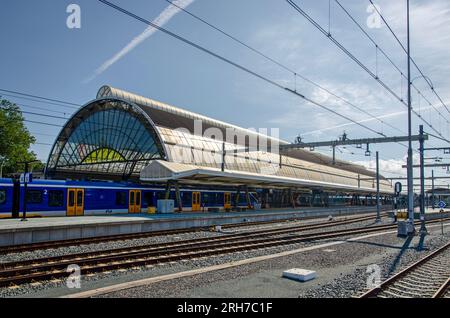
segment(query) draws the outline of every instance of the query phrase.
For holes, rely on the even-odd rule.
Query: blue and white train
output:
[[[158,199],[164,199],[166,192],[165,187],[149,186],[130,183],[96,182],[45,180],[37,179],[27,185],[26,211],[28,216],[67,216],[100,215],[149,212],[149,208],[156,207]],[[181,188],[180,194],[183,211],[205,211],[209,208],[230,209],[235,198],[235,194],[225,190],[195,189],[185,189]],[[0,179],[0,217],[18,217],[23,210],[24,186],[14,182],[10,179]],[[238,207],[247,207],[247,200],[245,195],[240,195]],[[250,199],[252,206],[257,200],[252,192]],[[175,200],[175,190],[170,191],[170,198]]]

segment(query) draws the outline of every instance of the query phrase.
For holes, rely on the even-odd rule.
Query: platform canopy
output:
[[[204,167],[200,167],[192,165],[176,163],[159,160],[155,160],[140,172],[140,181],[153,183],[158,182],[178,181],[184,184],[199,185],[197,184],[208,185],[235,186],[247,185],[251,187],[264,188],[286,188],[311,189],[350,192],[357,192],[372,193],[376,191],[374,188],[352,186],[330,182],[315,181],[304,179],[285,177],[267,174],[258,174],[249,172],[222,170],[216,168]],[[384,194],[390,194],[389,191]]]
[[[130,179],[146,181],[162,182],[163,179],[155,177],[155,167],[164,167],[170,171],[168,178],[180,180],[176,167],[182,167],[183,183],[194,182],[240,184],[291,186],[317,186],[323,188],[375,191],[375,174],[362,166],[343,161],[333,162],[330,157],[303,149],[290,149],[280,154],[278,146],[289,144],[288,142],[250,129],[246,129],[108,86],[104,86],[99,91],[96,99],[83,106],[66,124],[58,136],[49,157],[46,172],[48,177],[114,179]],[[382,177],[380,190],[385,193],[392,193],[391,183]]]

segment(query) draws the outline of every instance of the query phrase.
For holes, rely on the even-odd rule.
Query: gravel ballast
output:
[[[412,241],[397,238],[395,234],[391,234],[370,238],[355,242],[350,242],[327,249],[314,250],[293,255],[195,276],[167,281],[107,294],[99,297],[239,297],[309,297],[313,298],[322,297],[352,297],[361,294],[366,287],[368,275],[367,270],[369,265],[377,265],[381,267],[382,280],[423,257],[429,252],[438,248],[449,240],[450,236],[447,229],[446,236],[441,236],[436,229],[432,230],[430,235],[425,238],[425,249],[419,249],[419,238],[415,237]],[[294,267],[298,267],[316,270],[319,276],[316,280],[305,283],[301,283],[281,278],[281,272]]]
[[[162,264],[147,268],[141,268],[127,269],[88,276],[83,276],[82,282],[83,290],[139,279],[156,276],[235,261],[259,256],[277,253],[312,245],[319,243],[304,243],[259,250],[236,253],[173,263]],[[14,289],[8,288],[4,288],[0,289],[0,297],[15,297],[19,296],[34,297],[58,296],[72,292],[78,292],[82,290],[70,291],[65,286],[65,282],[60,281],[58,282],[46,282],[38,284],[26,284]],[[142,293],[138,292],[127,295],[117,294],[117,297],[127,297],[131,296],[138,297],[164,297],[168,296],[175,297],[205,296],[206,295],[193,293],[187,284],[186,289],[170,286],[170,282],[162,284],[169,284],[168,288],[155,287],[155,292],[152,287],[160,284],[154,284],[148,287],[151,291]],[[177,235],[173,238],[167,237],[154,237],[143,240],[152,240],[155,244],[169,240],[178,240],[192,238],[192,235],[205,235],[201,237],[207,237],[221,234],[205,232],[199,232],[195,233],[188,233]],[[238,272],[236,277],[232,276],[230,277],[226,276],[227,280],[240,279],[240,275],[253,272],[258,272],[258,268],[267,262],[261,262],[262,265],[254,264],[247,266],[241,266],[235,269]],[[329,263],[323,256],[310,258],[309,254],[305,259],[311,260],[313,264],[323,266],[332,266],[338,264],[333,262]],[[339,229],[348,228],[352,228],[364,225],[372,225],[374,221],[365,221],[339,227]],[[121,244],[129,244],[134,241],[141,241],[140,243],[133,242],[137,245],[142,244],[142,239],[128,242],[110,242],[106,248],[111,248],[110,244],[120,243]],[[199,277],[201,287],[202,286],[215,283],[217,281],[207,279],[204,283]],[[356,253],[347,253],[350,258]],[[303,295],[299,291],[295,297]],[[336,252],[327,252],[327,254],[333,255]],[[385,222],[389,223],[392,221],[386,218]],[[264,295],[270,297],[278,297],[275,295]],[[291,222],[283,225],[292,226]],[[97,249],[102,244],[95,244]],[[325,231],[331,230],[331,227],[323,230]],[[211,276],[215,277],[216,273],[212,273]],[[287,297],[294,297],[291,293]],[[219,281],[223,282],[221,275]],[[207,275],[199,275],[200,278]],[[357,243],[348,243],[344,245],[353,244]],[[364,249],[362,246],[357,249]],[[198,278],[188,278],[191,279],[195,280]],[[245,267],[249,267],[248,272]],[[332,273],[328,274],[331,278]],[[80,252],[79,249],[74,252]],[[90,246],[82,246],[85,248]],[[47,253],[52,251],[44,251]],[[114,293],[110,296],[114,297]],[[218,294],[215,296],[222,296]],[[306,294],[304,296],[310,296]]]

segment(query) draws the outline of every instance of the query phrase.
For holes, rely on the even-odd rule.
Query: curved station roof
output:
[[[186,184],[248,185],[256,187],[279,188],[316,189],[356,192],[375,192],[375,174],[361,166],[338,160],[333,164],[330,157],[302,149],[292,149],[280,154],[277,147],[288,142],[236,126],[104,85],[99,91],[96,99],[88,103],[69,119],[58,136],[50,154],[46,171],[47,176],[57,178],[80,178],[122,180],[134,179],[152,183],[174,181]],[[382,178],[380,185],[382,193],[392,193],[391,183]]]

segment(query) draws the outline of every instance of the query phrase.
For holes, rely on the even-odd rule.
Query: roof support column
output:
[[[291,198],[292,206],[295,210],[296,206],[296,198],[294,192],[291,192]]]
[[[181,197],[179,186],[179,184],[180,183],[176,182],[175,183],[176,199],[178,207],[178,212],[183,212],[183,209]]]
[[[238,208],[240,198],[241,186],[238,186],[237,189],[234,202],[234,208],[237,209],[237,206]]]
[[[249,191],[248,186],[245,186],[245,190],[246,200],[247,206],[250,210],[252,207],[250,198],[250,194]]]
[[[165,200],[168,200],[170,197],[171,185],[171,181],[167,181],[166,185],[165,194]]]

